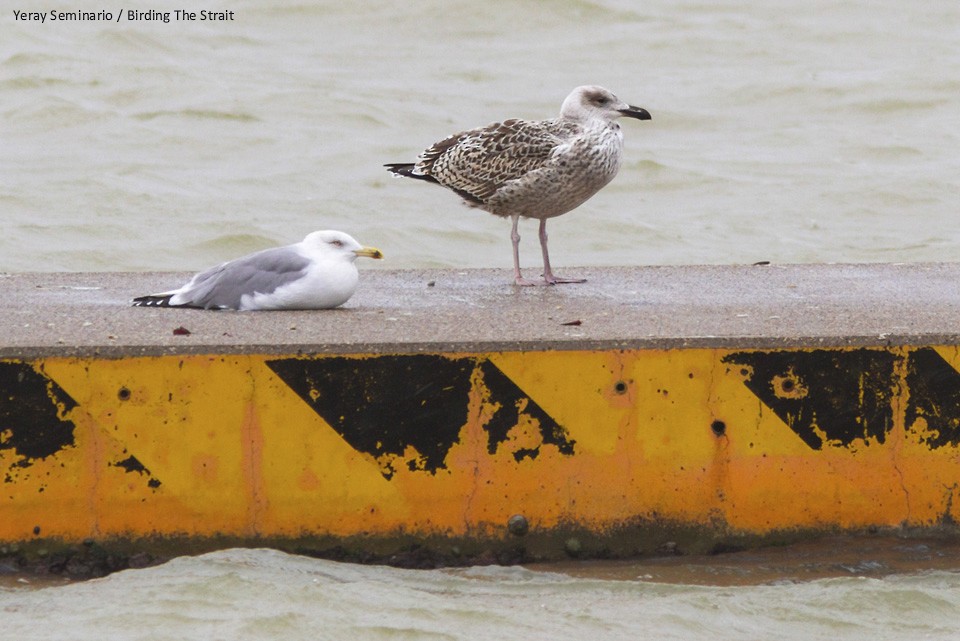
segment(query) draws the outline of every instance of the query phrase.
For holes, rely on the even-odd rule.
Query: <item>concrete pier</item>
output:
[[[364,270],[356,296],[338,310],[244,313],[130,307],[130,298],[180,285],[189,274],[143,273],[7,274],[0,281],[0,547],[19,550],[51,549],[141,549],[168,554],[229,545],[266,545],[341,558],[402,560],[412,555],[441,563],[710,551],[840,531],[952,531],[960,509],[960,264],[703,266],[577,269],[587,284],[516,288],[506,270]]]
[[[960,333],[960,263],[918,264],[699,266],[574,269],[589,279],[586,284],[554,287],[517,288],[506,270],[441,270],[363,271],[359,291],[341,310],[258,314],[214,313],[192,310],[147,310],[128,307],[131,297],[180,285],[192,274],[156,273],[41,273],[0,275],[0,322],[9,332],[0,345],[0,357],[95,355],[114,357],[149,354],[200,353],[210,349],[227,353],[269,353],[291,349],[308,353],[411,353],[433,351],[727,347],[750,348],[956,343]],[[191,334],[175,336],[171,330],[183,324]]]

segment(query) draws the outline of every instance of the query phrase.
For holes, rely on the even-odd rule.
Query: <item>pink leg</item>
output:
[[[521,286],[532,286],[538,283],[523,278],[520,270],[519,253],[519,244],[520,238],[518,230],[519,215],[512,215],[512,226],[511,237],[513,249],[514,274],[515,284]]]
[[[549,285],[567,283],[581,283],[586,282],[586,279],[578,278],[580,279],[561,278],[554,275],[550,265],[548,253],[546,226],[546,219],[540,219],[539,234],[543,257],[543,263],[544,269],[543,274],[544,282]]]

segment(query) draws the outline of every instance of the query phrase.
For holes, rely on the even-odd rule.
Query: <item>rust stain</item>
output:
[[[217,457],[211,454],[205,453],[200,454],[195,454],[191,459],[191,466],[194,477],[206,484],[213,485],[218,481],[219,465],[219,461]]]
[[[263,474],[263,457],[264,437],[262,427],[259,421],[256,405],[252,402],[247,404],[240,428],[241,469],[247,494],[247,509],[246,534],[254,536],[262,534],[261,522],[265,507],[267,496]]]
[[[301,491],[308,492],[315,491],[320,488],[320,480],[316,474],[310,469],[305,469],[297,478],[297,486]]]

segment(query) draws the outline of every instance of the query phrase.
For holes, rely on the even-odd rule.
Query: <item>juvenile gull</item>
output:
[[[383,254],[377,249],[362,246],[348,234],[337,231],[316,231],[306,236],[301,242],[283,247],[268,249],[226,262],[197,274],[186,284],[175,290],[134,298],[133,306],[185,307],[205,309],[262,310],[297,309],[323,309],[336,307],[347,301],[355,292],[359,276],[354,260],[359,256],[381,259]]]
[[[539,235],[543,258],[543,279],[546,284],[584,282],[583,279],[561,278],[553,274],[548,257],[546,220],[569,212],[587,200],[615,177],[621,165],[623,136],[616,119],[623,116],[649,121],[652,116],[644,109],[629,105],[604,88],[597,86],[582,86],[573,90],[564,101],[558,118],[540,121],[511,119],[455,134],[426,149],[415,163],[393,163],[385,165],[393,174],[434,182],[450,189],[462,197],[465,204],[512,220],[511,238],[513,247],[514,278],[517,285],[537,284],[523,278],[520,270],[518,222],[521,216],[540,220]]]

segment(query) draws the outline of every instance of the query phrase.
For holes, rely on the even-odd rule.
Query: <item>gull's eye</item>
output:
[[[328,242],[333,246],[339,248],[343,247],[343,242],[340,240],[335,239]]]

